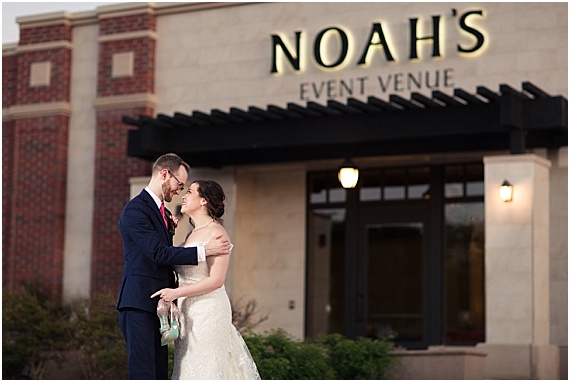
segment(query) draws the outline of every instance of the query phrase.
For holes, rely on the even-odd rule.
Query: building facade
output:
[[[153,159],[166,152],[177,152],[193,166],[188,179],[211,178],[221,183],[229,199],[225,222],[235,247],[226,286],[234,302],[254,299],[267,319],[257,330],[281,328],[297,338],[314,338],[333,332],[375,338],[391,335],[398,345],[410,351],[434,351],[443,348],[470,349],[484,355],[483,378],[567,378],[568,299],[567,130],[568,64],[567,3],[123,3],[77,13],[60,12],[20,17],[20,42],[3,45],[3,287],[18,291],[24,281],[39,280],[45,289],[66,301],[118,287],[123,265],[118,219],[124,204],[147,184]],[[342,188],[336,173],[347,158],[360,169],[355,188]],[[506,181],[512,185],[512,200],[502,201],[498,189]],[[191,225],[182,220],[174,241],[182,242]],[[32,183],[41,185],[39,196],[31,195]],[[179,211],[180,199],[174,199],[169,209]]]

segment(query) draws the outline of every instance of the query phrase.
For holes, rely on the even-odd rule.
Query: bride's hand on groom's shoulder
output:
[[[205,246],[206,256],[223,255],[229,255],[231,251],[232,245],[230,242],[228,237],[223,233],[217,235],[213,235],[210,240]]]

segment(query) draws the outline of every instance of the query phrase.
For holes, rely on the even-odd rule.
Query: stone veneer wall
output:
[[[564,380],[568,379],[568,273],[568,151],[566,147],[548,152],[548,158],[552,163],[550,174],[550,294],[550,315],[551,319],[550,332],[550,340],[552,344],[560,346],[560,378]]]
[[[241,249],[234,265],[235,275],[232,294],[236,297],[254,298],[257,302],[261,313],[268,315],[268,320],[255,329],[260,332],[273,328],[281,328],[297,338],[304,338],[305,274],[305,232],[306,206],[305,189],[306,178],[304,168],[278,168],[238,169],[236,173],[237,191],[237,200],[235,218],[236,233],[234,242],[236,247]]]
[[[64,301],[69,301],[77,298],[90,296],[91,286],[91,263],[92,251],[94,183],[95,133],[96,128],[95,113],[93,106],[93,100],[96,96],[98,44],[97,39],[99,26],[94,23],[74,30],[73,37],[74,44],[72,53],[71,82],[71,112],[69,126],[68,166],[67,175],[66,222],[64,250],[64,263],[63,296]]]
[[[550,176],[551,162],[535,153],[503,156],[488,156],[484,158],[485,168],[485,249],[486,341],[476,346],[487,354],[485,366],[485,379],[559,379],[559,347],[553,346],[551,338],[550,279],[550,263],[551,259],[549,230],[550,220]],[[512,183],[514,188],[512,201],[507,203],[501,201],[498,196],[498,188],[505,179]]]

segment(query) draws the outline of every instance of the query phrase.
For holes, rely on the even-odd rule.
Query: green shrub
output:
[[[80,361],[82,377],[88,379],[127,379],[127,354],[124,340],[119,328],[117,313],[115,309],[115,294],[109,291],[95,295],[89,300],[76,301],[70,309],[61,306],[47,296],[42,295],[38,287],[26,286],[24,293],[14,293],[3,290],[3,335],[2,339],[3,353],[3,379],[20,379],[24,377],[43,380],[48,362],[63,360],[62,352],[67,351]],[[243,335],[257,366],[262,379],[298,380],[315,379],[321,380],[340,379],[387,379],[394,359],[390,354],[393,345],[385,340],[356,339],[351,341],[338,334],[328,335],[317,341],[297,341],[282,330],[275,330],[269,333]],[[253,319],[255,309],[246,310],[238,316],[242,318],[244,333],[260,320]],[[169,376],[172,372],[174,358],[173,347],[169,346]],[[30,371],[26,376],[21,375],[25,367]]]
[[[81,366],[81,372],[86,379],[127,379],[127,355],[123,337],[119,328],[114,295],[109,291],[95,295],[90,301],[78,300],[70,306],[62,306],[56,301],[48,296],[43,295],[38,287],[26,285],[22,293],[10,292],[3,289],[3,335],[2,339],[3,355],[3,379],[19,379],[26,377],[33,379],[41,379],[45,378],[46,366],[56,360],[54,366],[61,366],[64,360],[63,351],[68,358],[73,353]],[[23,375],[23,369],[28,370],[28,375]]]
[[[118,324],[118,316],[115,307],[116,296],[109,289],[93,296],[89,301],[78,301],[73,305],[76,316],[73,334],[74,341],[73,349],[79,350],[79,357],[84,375],[88,379],[127,379],[127,353],[124,339]]]
[[[168,362],[168,378],[171,379],[174,367],[174,345],[172,344],[168,344],[170,345],[167,345],[169,349],[168,354],[169,357]]]
[[[329,365],[335,370],[336,379],[348,380],[359,379],[388,379],[390,370],[394,363],[394,359],[390,354],[393,347],[392,343],[386,340],[374,340],[367,338],[359,338],[355,340],[350,340],[345,338],[339,334],[330,334],[320,339],[318,342],[327,348]]]
[[[21,293],[10,292],[3,289],[2,294],[2,303],[3,307],[2,318],[2,379],[22,379],[20,378],[42,379],[44,375],[46,366],[49,361],[61,361],[60,351],[68,349],[70,341],[70,312],[62,309],[47,296],[41,293],[40,288],[34,285],[24,285],[25,292]]]
[[[277,330],[265,335],[254,335],[244,337],[250,351],[255,361],[262,379],[278,379],[282,380],[299,379],[332,379],[334,376],[334,372],[327,362],[327,358],[325,349],[317,344],[295,341],[283,331]]]
[[[254,335],[244,337],[257,366],[262,379],[279,379],[283,380],[300,379],[318,379],[322,380],[335,379],[347,380],[352,379],[388,379],[394,359],[390,354],[393,346],[388,340],[375,340],[363,338],[352,340],[346,338],[339,334],[328,335],[317,341],[295,341],[282,330],[278,330],[261,335]]]

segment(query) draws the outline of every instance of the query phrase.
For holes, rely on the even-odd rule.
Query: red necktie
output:
[[[165,212],[164,202],[161,202],[160,211],[165,223],[165,224],[168,229],[168,225],[166,217]]]

